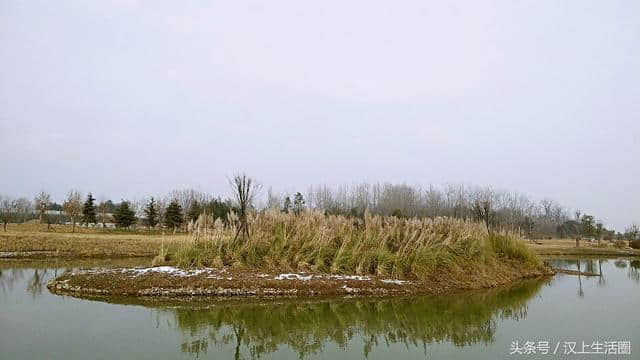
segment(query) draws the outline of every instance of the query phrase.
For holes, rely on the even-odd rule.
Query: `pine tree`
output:
[[[143,211],[145,212],[144,224],[150,228],[151,228],[155,227],[158,223],[157,205],[155,200],[152,196]]]
[[[177,201],[173,200],[166,209],[164,219],[164,225],[171,229],[175,229],[181,226],[183,222],[182,208]]]
[[[207,204],[204,208],[207,212],[207,213],[212,215],[214,219],[222,219],[222,221],[226,223],[227,219],[227,216],[231,209],[231,204],[220,199],[214,199]]]
[[[203,209],[199,202],[196,200],[194,200],[191,205],[188,212],[187,217],[188,220],[191,220],[196,221],[200,215],[203,211]]]
[[[84,204],[83,209],[83,215],[81,221],[83,223],[88,225],[90,223],[96,224],[97,223],[96,214],[96,209],[94,203],[95,199],[93,197],[91,193],[89,193],[87,199]]]
[[[125,201],[122,201],[119,206],[117,206],[114,214],[114,218],[117,228],[127,228],[136,222],[135,213],[133,210],[131,210],[129,202]]]

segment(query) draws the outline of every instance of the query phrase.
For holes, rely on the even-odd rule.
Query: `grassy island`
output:
[[[227,295],[306,295],[432,293],[464,289],[488,288],[510,283],[521,279],[547,275],[551,272],[521,238],[513,233],[490,231],[481,223],[445,217],[419,219],[365,214],[362,218],[349,218],[339,215],[327,215],[318,211],[307,211],[297,214],[274,211],[264,211],[248,216],[246,231],[201,216],[191,228],[190,235],[181,241],[164,244],[153,261],[155,268],[90,271],[62,275],[48,285],[51,290],[61,292],[101,295],[165,295],[170,296]]]

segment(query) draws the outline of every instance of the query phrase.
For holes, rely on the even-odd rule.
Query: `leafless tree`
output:
[[[156,206],[158,219],[164,219],[165,217],[166,209],[169,202],[169,200],[161,198],[162,197],[158,196]],[[160,228],[162,228],[162,224],[160,224]]]
[[[229,182],[233,189],[233,193],[238,217],[238,225],[234,241],[241,235],[243,240],[244,241],[249,238],[250,232],[248,218],[248,213],[253,207],[254,200],[260,190],[260,186],[254,182],[254,180],[244,174],[238,174]]]
[[[102,224],[103,228],[105,229],[109,211],[109,205],[106,201],[102,200],[98,205],[97,208],[98,215]]]
[[[67,216],[71,217],[72,223],[72,232],[75,232],[76,222],[76,218],[81,215],[83,206],[82,201],[82,195],[77,191],[72,189],[69,192],[66,199],[63,204],[63,208]]]
[[[265,205],[266,210],[267,209],[281,209],[283,203],[281,202],[283,201],[281,196],[280,195],[275,193],[271,187],[270,186],[267,192],[267,197]]]
[[[7,230],[7,225],[9,214],[11,210],[11,201],[8,197],[0,196],[0,213],[2,216],[3,228],[6,233]]]
[[[474,197],[473,204],[473,212],[475,217],[477,221],[482,221],[490,232],[495,220],[496,213],[494,209],[496,201],[496,194],[490,187],[485,189],[480,189],[476,190]]]
[[[34,204],[38,213],[40,223],[41,222],[43,222],[43,219],[46,212],[51,201],[51,197],[50,194],[44,191],[39,192],[34,198]]]
[[[637,239],[639,234],[640,234],[640,227],[638,227],[638,225],[634,223],[626,229],[625,230],[625,234],[629,242],[629,246],[631,246],[632,242]]]
[[[192,189],[181,189],[171,191],[167,200],[167,204],[168,203],[174,200],[178,202],[181,207],[186,211],[191,208],[192,204],[196,201],[201,204],[205,203],[212,199],[211,196],[203,192]]]

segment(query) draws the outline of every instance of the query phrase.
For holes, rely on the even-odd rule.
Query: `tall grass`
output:
[[[178,245],[172,245],[163,257],[175,262],[180,266],[242,266],[252,268],[343,273],[372,274],[399,277],[413,277],[424,278],[438,268],[455,267],[464,269],[470,263],[483,264],[510,259],[535,266],[540,264],[539,258],[527,248],[519,237],[509,233],[489,234],[483,225],[465,220],[441,217],[433,219],[405,219],[366,214],[362,219],[345,217],[340,215],[326,215],[318,211],[304,212],[298,215],[281,213],[277,211],[266,211],[252,216],[250,236],[245,240],[234,240],[235,227],[224,227],[219,223],[211,227],[197,228],[188,241]]]

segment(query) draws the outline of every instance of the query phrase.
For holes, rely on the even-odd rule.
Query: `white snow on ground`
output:
[[[369,281],[372,279],[368,276],[352,275],[330,275],[329,277],[330,279],[341,280],[346,280],[365,281]]]
[[[224,279],[216,274],[223,273],[213,268],[191,269],[182,269],[170,266],[158,266],[160,267],[138,268],[106,269],[96,269],[82,270],[76,273],[92,274],[111,273],[118,272],[133,276],[140,276],[148,274],[157,273],[180,277],[190,277],[203,274],[212,279]],[[226,278],[229,280],[232,278]]]
[[[411,282],[410,281],[391,279],[382,279],[381,281],[384,283],[400,285],[411,284]]]
[[[292,273],[287,274],[280,274],[273,279],[278,280],[293,280],[308,281],[314,279],[322,279],[324,278],[332,280],[345,281],[372,281],[371,277],[367,276],[355,275],[325,275],[321,274],[313,275],[308,275]],[[266,274],[262,274],[258,277],[266,277]]]
[[[53,251],[27,251],[25,252],[0,252],[0,258],[9,258],[22,257],[26,257],[36,255],[48,255],[55,254],[55,252]]]
[[[308,281],[312,279],[313,275],[310,275],[306,276],[299,274],[292,273],[288,274],[280,274],[273,279],[278,280],[293,280]]]
[[[136,276],[154,273],[160,273],[180,277],[189,277],[204,274],[207,278],[219,280],[232,280],[232,277],[220,276],[226,272],[226,269],[205,268],[197,269],[182,269],[171,266],[158,266],[160,267],[138,268],[110,269],[94,269],[81,271],[81,273],[88,273],[93,274],[115,272],[119,272]],[[309,275],[297,273],[284,273],[274,277],[274,280],[288,280],[309,281],[314,278],[319,279],[327,279],[341,281],[372,281],[371,276],[351,275],[326,275],[320,274],[316,275],[310,274]],[[380,281],[387,284],[404,285],[411,284],[411,281],[392,279],[381,279]],[[262,273],[255,276],[262,278],[266,278],[271,275]]]
[[[201,274],[214,272],[216,270],[211,268],[197,269],[189,269],[185,270],[170,266],[158,266],[160,267],[143,268],[123,269],[123,272],[129,273],[133,273],[136,275],[144,275],[150,273],[162,273],[171,275],[175,276],[184,277],[196,276]]]
[[[349,288],[346,284],[341,287],[346,291],[346,292],[351,293],[355,291],[355,289],[350,287]]]

